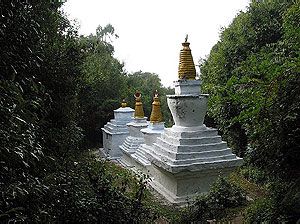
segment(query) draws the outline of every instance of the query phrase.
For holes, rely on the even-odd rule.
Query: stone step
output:
[[[211,128],[207,128],[203,130],[196,131],[182,132],[177,132],[172,130],[172,128],[165,128],[164,133],[166,135],[171,136],[175,138],[197,138],[202,137],[215,136],[219,135],[217,133],[217,129]]]
[[[157,140],[155,144],[174,152],[199,152],[204,151],[217,150],[226,149],[227,147],[227,146],[226,142],[222,141],[217,143],[204,144],[198,145],[174,145],[169,143],[165,141],[161,138],[157,138]]]
[[[157,158],[159,158],[159,160],[164,162],[164,163],[176,166],[190,165],[202,163],[214,163],[220,161],[232,160],[238,158],[233,154],[223,155],[207,157],[203,158],[198,158],[180,159],[173,159],[165,155],[161,154],[160,154],[157,152],[156,151],[154,156]]]
[[[122,126],[110,125],[105,125],[104,128],[107,129],[116,129],[123,130],[129,132],[127,127],[126,126]]]
[[[131,153],[135,152],[137,148],[138,148],[140,144],[144,143],[144,139],[142,138],[137,138],[129,136],[128,136],[120,147],[121,149]]]
[[[172,163],[172,164],[177,165],[183,165],[197,163],[212,163],[220,161],[224,161],[229,160],[236,159],[236,156],[233,154],[229,155],[226,155],[213,157],[203,158],[199,158],[184,160],[174,160]]]
[[[129,147],[125,145],[120,145],[122,146],[119,146],[122,151],[124,152],[124,151],[128,153],[126,154],[131,154],[136,152],[137,147]]]
[[[148,150],[143,147],[144,145],[145,144],[141,144],[134,154],[131,156],[140,163],[145,166],[147,165],[147,166],[151,164],[146,155],[145,150]]]
[[[215,135],[217,136],[213,136],[194,138],[175,138],[171,136],[166,135],[162,135],[161,137],[162,139],[170,144],[177,145],[197,145],[214,143],[218,143],[222,141],[222,140],[221,136]]]
[[[126,126],[128,122],[129,123],[132,121],[130,120],[116,120],[114,119],[110,121],[110,123],[118,125],[121,125]]]
[[[183,160],[197,158],[205,158],[217,156],[232,155],[232,152],[230,148],[226,148],[221,150],[214,150],[198,152],[192,152],[180,153],[176,153],[167,149],[160,147],[162,146],[157,146],[157,153],[165,156],[173,160]]]
[[[126,123],[123,124],[119,123],[114,122],[116,123],[109,122],[104,126],[115,127],[121,127],[128,128],[126,124]]]
[[[146,154],[144,150],[146,149],[143,148],[143,144],[141,144],[136,151],[136,155],[137,154],[141,157],[142,157],[146,158]]]
[[[115,128],[105,127],[104,130],[106,133],[117,134],[121,133],[124,134],[129,134],[129,131],[128,130],[124,128],[125,129]]]
[[[138,148],[139,145],[132,142],[127,142],[125,141],[122,145],[126,148]]]

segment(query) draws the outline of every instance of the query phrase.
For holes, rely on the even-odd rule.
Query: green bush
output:
[[[265,199],[254,202],[250,207],[246,209],[244,217],[247,223],[252,223],[256,222],[259,223],[265,222],[272,223],[295,223],[300,220],[300,184],[300,178],[296,181],[291,183],[287,183],[283,181],[274,181],[269,184],[269,193]]]
[[[133,175],[128,171],[113,164],[105,161],[99,161],[92,157],[85,160],[74,162],[69,161],[69,163],[57,168],[56,172],[50,174],[40,181],[32,181],[26,185],[15,186],[12,200],[14,201],[16,207],[1,214],[1,222],[18,221],[37,223],[125,223],[136,223],[142,220],[146,222],[150,222],[157,217],[149,206],[147,200],[149,193],[146,188],[148,179],[145,175]],[[7,196],[3,193],[2,196]]]
[[[104,161],[97,161],[94,157],[87,160],[71,163],[67,169],[63,168],[57,172],[47,177],[46,182],[48,189],[44,199],[45,203],[49,207],[45,209],[48,214],[44,219],[51,222],[88,223],[122,223],[120,222],[132,223],[142,220],[148,221],[152,220],[149,210],[145,204],[145,199],[148,194],[146,187],[147,179],[142,176],[133,175],[127,170],[125,170],[111,163]]]
[[[246,202],[246,197],[242,189],[236,184],[230,182],[228,178],[222,177],[220,176],[215,183],[213,183],[209,192],[207,195],[200,196],[188,205],[182,212],[181,219],[180,221],[185,222],[190,222],[199,221],[205,223],[209,219],[215,219],[219,220],[226,217],[227,213],[229,209],[236,208],[245,204]]]

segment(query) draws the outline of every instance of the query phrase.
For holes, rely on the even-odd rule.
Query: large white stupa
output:
[[[168,105],[172,114],[175,125],[171,128],[165,128],[163,132],[153,145],[153,147],[148,148],[148,158],[151,163],[150,173],[152,178],[152,186],[168,200],[174,204],[185,204],[187,200],[195,197],[196,195],[208,192],[211,184],[216,180],[219,175],[229,175],[233,170],[242,165],[243,160],[232,153],[231,149],[227,145],[217,133],[216,129],[206,127],[203,123],[207,108],[207,104],[209,96],[206,94],[201,94],[201,80],[195,79],[196,75],[195,68],[187,39],[183,44],[183,48],[180,53],[179,76],[179,80],[175,82],[175,95],[167,95]]]

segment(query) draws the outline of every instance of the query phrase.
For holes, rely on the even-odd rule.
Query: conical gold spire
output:
[[[153,106],[152,105],[152,110],[150,118],[150,122],[153,123],[159,123],[163,121],[162,116],[160,108],[160,104],[158,96],[158,92],[156,89],[155,93],[155,97],[152,99],[154,100],[152,104]]]
[[[137,91],[135,95],[136,100],[135,109],[134,117],[142,118],[144,117],[144,113],[141,100],[141,94]]]
[[[190,43],[186,41],[188,36],[187,36],[184,43],[182,43],[183,48],[180,52],[179,72],[179,79],[195,79],[196,75],[195,64],[194,66],[193,58],[191,53],[191,49],[189,47]]]
[[[124,108],[128,105],[127,104],[125,100],[124,98],[121,105],[123,109]]]

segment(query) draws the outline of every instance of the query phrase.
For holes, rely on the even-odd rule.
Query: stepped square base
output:
[[[209,190],[212,183],[216,181],[219,175],[224,176],[228,176],[235,168],[212,169],[199,171],[195,172],[183,171],[179,173],[172,173],[165,170],[157,166],[153,165],[151,171],[152,182],[150,183],[153,188],[170,202],[175,205],[179,205],[179,206],[187,204],[187,202],[193,200],[196,196],[206,194]]]
[[[190,172],[213,169],[221,169],[229,167],[237,167],[242,166],[243,160],[232,153],[231,149],[227,147],[226,142],[222,141],[221,137],[217,134],[217,130],[212,128],[208,128],[204,125],[196,131],[179,131],[175,128],[166,128],[160,138],[159,136],[153,146],[153,150],[149,152],[150,160],[152,163],[172,173],[178,173],[182,171],[192,171]]]
[[[145,128],[148,126],[148,122],[146,121],[146,117],[142,118],[133,118],[132,122],[128,123],[127,125],[129,130],[130,136],[126,137],[126,138],[122,145],[118,146],[122,152],[122,162],[120,162],[129,167],[133,166],[134,162],[132,158],[132,156],[136,151],[140,145],[144,143],[144,139],[142,135],[141,129]]]
[[[147,153],[149,150],[150,147],[152,147],[145,144],[141,144],[137,150],[136,153],[132,154],[132,158],[139,164],[143,167],[146,167],[151,165],[151,163],[148,158]]]
[[[161,136],[161,132],[162,134],[164,130],[164,122],[159,122],[161,123],[150,123],[148,127],[144,129],[141,129],[141,133],[142,132],[145,144],[141,144],[134,154],[132,156],[135,161],[140,164],[144,167],[150,166],[151,164],[149,160],[149,151],[153,150],[152,149],[153,143],[155,143],[157,138],[157,137]]]
[[[140,144],[144,143],[144,139],[143,138],[139,138],[130,136],[128,136],[125,140],[123,144],[119,146],[120,149],[122,153],[122,159],[124,164],[129,167],[134,166],[134,164],[132,156],[136,151]]]
[[[204,194],[208,192],[211,184],[215,181],[219,175],[226,176],[238,167],[242,165],[242,159],[233,154],[231,150],[218,134],[216,129],[208,128],[204,125],[189,130],[178,128],[174,126],[171,128],[166,128],[164,131],[149,150],[149,156],[153,169],[151,173],[153,180],[152,184],[155,189],[173,204],[182,205],[187,203],[187,199],[192,199],[199,195]]]

